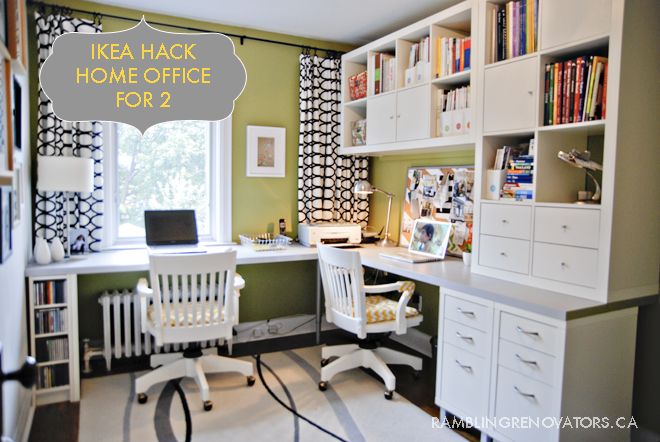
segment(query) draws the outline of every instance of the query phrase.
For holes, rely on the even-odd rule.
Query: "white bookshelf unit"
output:
[[[472,0],[466,0],[342,56],[342,84],[341,153],[346,154],[373,155],[414,153],[445,150],[474,149],[475,132],[473,115],[475,90],[474,72],[477,59],[474,48],[475,30],[472,25],[477,15]],[[444,38],[471,38],[470,68],[449,73],[438,72],[438,55],[440,40]],[[438,100],[439,91],[448,92],[464,86],[470,86],[470,97],[467,104],[468,110],[455,117],[451,115],[441,117]],[[385,54],[395,61],[393,88],[381,93],[375,93],[373,79],[376,68],[371,60],[375,54]],[[428,36],[429,42],[428,56],[418,63],[411,82],[406,83],[406,70],[409,65],[409,56],[412,46]],[[351,100],[349,92],[349,77],[366,71],[368,80],[367,97]],[[366,120],[366,145],[354,145],[352,135],[352,124],[359,120]],[[451,128],[457,126],[461,128],[443,133],[441,120]]]
[[[655,6],[650,2],[634,2],[622,0],[585,0],[576,3],[568,0],[539,0],[537,52],[493,63],[486,56],[477,80],[483,85],[476,104],[483,126],[476,138],[476,180],[473,272],[603,302],[610,302],[658,293],[657,268],[660,261],[657,245],[648,244],[649,239],[657,236],[658,209],[648,206],[646,193],[633,190],[641,176],[656,174],[645,161],[657,156],[651,129],[640,123],[647,121],[651,100],[643,97],[645,70],[653,71],[643,41],[650,36],[649,30],[633,21]],[[591,55],[608,57],[606,119],[544,126],[545,87],[545,65]],[[526,141],[536,139],[533,200],[487,200],[486,170],[492,166],[496,148]],[[578,190],[589,190],[591,185],[584,170],[572,167],[559,159],[556,154],[572,150],[590,151],[594,160],[603,166],[602,173],[595,174],[603,189],[600,204],[575,204]],[[504,6],[506,2],[480,2],[479,18],[483,32],[477,47],[482,57],[486,54],[492,4]],[[628,97],[641,95],[641,99],[633,104]],[[625,259],[617,259],[617,253],[628,251]]]
[[[657,81],[656,18],[660,10],[660,3],[652,0],[524,0],[536,13],[526,18],[536,20],[535,40],[516,56],[493,57],[493,28],[498,22],[492,12],[511,3],[504,0],[467,0],[351,52],[343,57],[342,154],[384,155],[475,148],[473,251],[471,272],[519,284],[533,296],[544,293],[558,303],[568,295],[603,304],[603,312],[587,317],[556,319],[441,287],[435,400],[442,410],[463,417],[490,417],[631,416],[638,307],[608,309],[629,300],[659,294],[658,206],[660,150],[657,146],[657,98],[648,91]],[[368,68],[370,53],[384,51],[398,58],[406,56],[406,42],[439,31],[435,27],[472,36],[471,70],[436,80],[444,85],[471,85],[472,128],[469,134],[452,137],[437,137],[426,123],[435,120],[433,94],[421,93],[437,85],[433,76],[427,84],[402,89],[397,69],[397,90],[350,102],[347,78]],[[546,65],[586,56],[607,57],[606,118],[556,124],[546,120]],[[524,144],[534,139],[533,166],[532,199],[493,199],[486,179],[499,147]],[[475,426],[497,441],[558,440],[628,440],[629,431],[598,432],[558,429],[539,431]],[[594,189],[584,170],[564,163],[557,153],[590,150],[592,160],[603,166],[595,175],[603,191],[598,204],[577,204],[578,191]],[[421,125],[416,138],[401,139],[411,131],[401,127],[404,112],[414,108]],[[351,122],[366,119],[366,146],[351,146]],[[405,95],[417,93],[416,103]],[[602,106],[593,116],[600,118]]]
[[[30,354],[37,360],[37,379],[34,390],[34,401],[36,405],[67,401],[79,401],[80,397],[78,338],[77,289],[77,279],[75,275],[63,275],[52,277],[28,277],[30,348]]]

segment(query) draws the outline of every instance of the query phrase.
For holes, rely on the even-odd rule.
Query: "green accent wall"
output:
[[[237,53],[247,69],[247,83],[245,89],[236,102],[232,124],[232,236],[237,241],[239,233],[256,233],[274,230],[279,218],[285,218],[289,231],[297,232],[297,178],[299,111],[299,62],[300,49],[246,40],[244,46],[234,37]],[[239,272],[245,277],[247,284],[241,296],[240,320],[245,322],[301,313],[314,313],[316,266],[310,262],[296,263],[239,266]],[[473,163],[473,153],[463,151],[426,155],[381,157],[372,159],[370,178],[374,185],[395,193],[392,211],[391,233],[394,238],[398,238],[401,203],[407,168],[411,166],[432,165],[460,165]],[[286,127],[286,178],[246,178],[246,129],[248,125]],[[241,34],[348,52],[352,47],[347,45],[185,19],[75,0],[59,0],[51,2],[69,7],[138,18],[144,15],[147,20],[230,33]],[[102,337],[102,315],[96,296],[103,291],[133,287],[143,272],[106,275],[80,275],[79,282],[80,336],[94,338]],[[29,13],[30,84],[34,86],[31,95],[31,118],[32,152],[36,157],[38,79],[34,15]],[[419,329],[431,335],[437,334],[438,289],[424,284],[418,284],[418,290],[423,296],[425,320]],[[381,227],[384,223],[387,204],[381,194],[372,197],[370,224]],[[109,33],[133,27],[133,22],[103,17],[103,29]],[[169,31],[183,32],[174,28],[162,28]]]

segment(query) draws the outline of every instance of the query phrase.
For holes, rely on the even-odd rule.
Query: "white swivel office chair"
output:
[[[388,333],[405,334],[408,327],[419,325],[423,318],[417,310],[407,305],[414,291],[414,283],[407,281],[377,285],[364,285],[363,271],[359,252],[319,245],[318,250],[325,300],[326,320],[349,332],[356,334],[359,339],[365,339],[369,333]],[[386,386],[385,399],[392,399],[395,388],[395,377],[386,364],[407,364],[417,371],[422,370],[422,359],[417,357],[382,347],[368,348],[355,344],[322,347],[322,353],[320,390],[325,391],[328,383],[335,374],[358,367],[370,368],[382,378]],[[390,300],[380,295],[370,296],[365,295],[392,292],[401,292],[398,302]]]
[[[237,322],[237,308],[236,289],[244,284],[241,279],[236,287],[235,277],[236,251],[221,253],[168,255],[150,255],[150,276],[152,288],[148,287],[146,279],[140,279],[137,290],[140,295],[143,332],[153,335],[158,346],[169,343],[191,343],[182,354],[151,355],[151,367],[162,366],[136,379],[135,385],[139,403],[147,402],[147,390],[154,384],[183,377],[192,377],[200,390],[206,412],[214,405],[209,399],[209,388],[204,373],[238,372],[246,376],[248,385],[254,385],[253,368],[252,363],[217,355],[217,349],[212,348],[202,352],[199,343],[206,340],[224,339],[231,342],[233,325]]]

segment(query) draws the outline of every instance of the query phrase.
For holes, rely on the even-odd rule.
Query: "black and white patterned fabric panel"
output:
[[[50,241],[58,235],[66,247],[66,233],[65,204],[68,204],[70,224],[73,228],[83,228],[89,232],[89,247],[91,251],[100,251],[102,239],[103,217],[103,167],[102,124],[96,121],[88,122],[64,122],[55,117],[50,101],[40,88],[38,110],[37,150],[39,155],[50,156],[74,156],[94,159],[94,191],[90,193],[78,193],[66,200],[62,192],[35,192],[35,234]],[[49,15],[39,11],[35,12],[38,44],[38,61],[40,67],[51,52],[53,42],[58,36],[68,32],[101,33],[101,24],[98,18],[93,21],[69,17],[65,9]]]
[[[369,161],[367,157],[345,156],[339,155],[341,86],[341,59],[324,58],[303,53],[300,57],[300,120],[298,182],[298,204],[299,222],[341,221],[358,223],[365,227],[368,221],[369,209],[368,198],[355,197],[352,190],[357,180],[367,180]]]

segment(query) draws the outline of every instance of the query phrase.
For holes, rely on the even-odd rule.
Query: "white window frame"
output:
[[[210,205],[210,234],[200,236],[200,243],[217,243],[226,244],[231,243],[232,227],[231,223],[232,193],[232,116],[220,121],[210,122],[210,147],[209,151],[210,161],[209,179]],[[103,249],[134,247],[146,247],[145,238],[118,238],[119,216],[117,203],[117,139],[116,135],[117,123],[111,122],[103,122],[104,154],[103,170],[104,184],[104,206]]]

